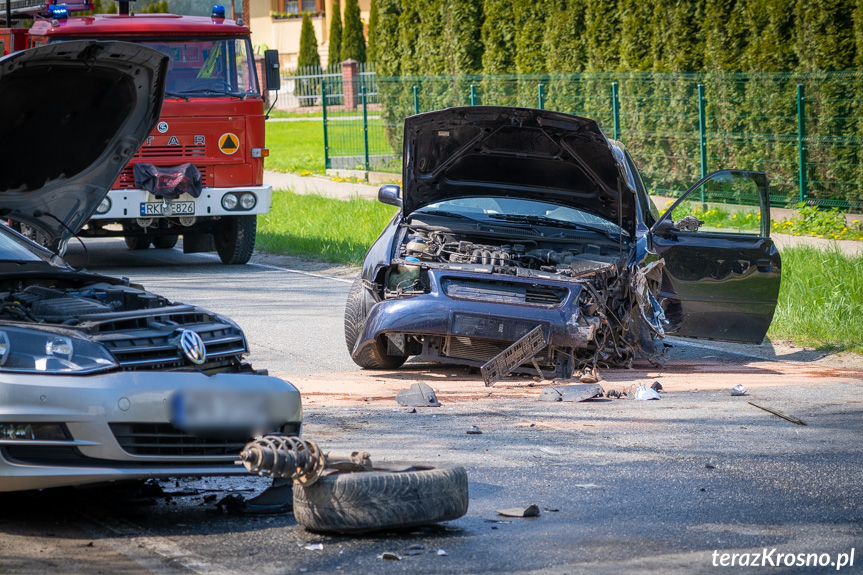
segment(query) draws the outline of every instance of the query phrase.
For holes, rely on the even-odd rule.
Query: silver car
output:
[[[56,44],[14,54],[0,60],[0,107],[4,114],[0,178],[0,249],[0,492],[145,478],[245,474],[245,468],[234,464],[244,443],[257,433],[275,431],[298,435],[301,424],[301,397],[293,385],[254,369],[242,359],[250,350],[242,330],[230,319],[195,306],[172,302],[128,281],[77,270],[61,259],[67,242],[104,200],[108,188],[155,124],[160,111],[167,60],[160,52],[121,42],[82,42]]]

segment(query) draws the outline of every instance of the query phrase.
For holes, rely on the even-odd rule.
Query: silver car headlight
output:
[[[37,330],[7,327],[0,327],[0,371],[7,371],[54,374],[83,374],[107,370],[119,366],[103,346],[84,339]]]

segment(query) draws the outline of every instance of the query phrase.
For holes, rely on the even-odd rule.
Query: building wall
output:
[[[302,18],[278,19],[273,19],[270,14],[278,10],[278,0],[253,0],[249,2],[250,18],[249,23],[253,45],[261,51],[265,49],[275,49],[279,51],[282,70],[296,69],[302,24]],[[326,18],[314,16],[311,19],[318,43],[318,50],[322,63],[326,64],[327,52],[326,34],[328,30],[326,26]]]

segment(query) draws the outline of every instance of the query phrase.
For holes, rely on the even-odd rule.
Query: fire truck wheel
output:
[[[153,237],[152,242],[154,247],[158,249],[170,249],[176,246],[179,236],[177,235],[159,235]]]
[[[133,250],[143,250],[149,248],[152,238],[149,236],[125,236],[124,239],[128,249]]]
[[[359,533],[385,529],[410,527],[457,519],[467,513],[469,500],[467,473],[463,467],[405,466],[399,469],[388,463],[388,469],[378,469],[368,472],[341,472],[323,476],[310,486],[294,483],[294,518],[309,531],[345,533]]]
[[[244,264],[248,262],[254,250],[256,235],[256,224],[257,220],[255,215],[244,215],[246,216],[224,217],[222,225],[213,235],[216,249],[223,263],[228,264]]]

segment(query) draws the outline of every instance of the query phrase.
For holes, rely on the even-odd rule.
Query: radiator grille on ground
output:
[[[444,293],[451,298],[468,300],[515,304],[527,304],[553,307],[560,306],[567,296],[567,289],[513,282],[454,279],[446,278],[441,281]]]
[[[237,457],[249,438],[220,439],[196,437],[176,428],[169,424],[134,423],[130,424],[111,423],[109,427],[123,450],[132,455],[153,456],[228,456]]]

